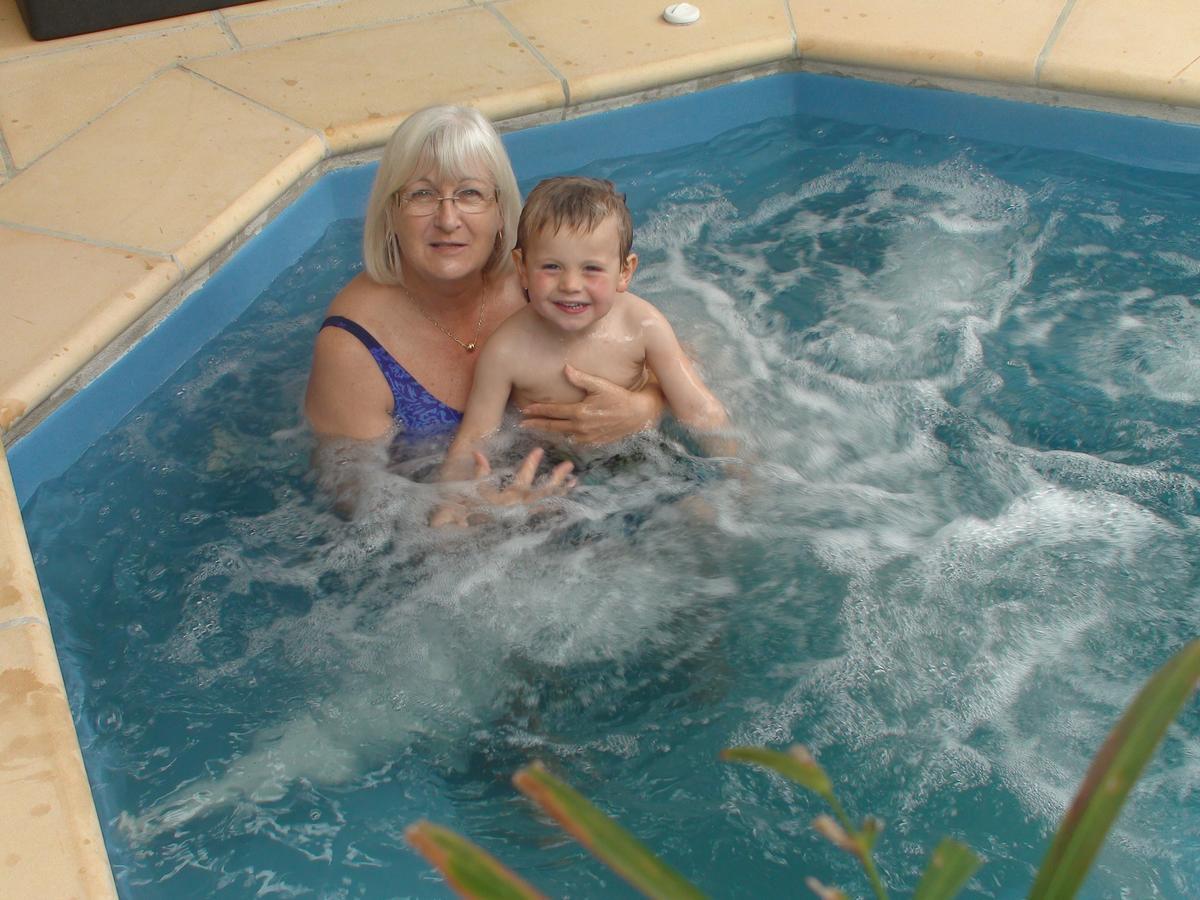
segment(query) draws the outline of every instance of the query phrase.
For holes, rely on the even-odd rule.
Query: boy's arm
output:
[[[647,365],[653,373],[675,418],[688,428],[702,434],[718,432],[728,427],[728,417],[723,406],[706,386],[680,345],[666,317],[650,304],[643,301],[645,307],[637,313],[641,321]]]
[[[490,471],[488,461],[478,449],[487,437],[499,429],[514,383],[514,374],[523,361],[518,342],[511,341],[497,333],[492,336],[477,365],[472,389],[461,424],[439,474],[439,480],[445,482],[486,478]],[[511,484],[502,490],[481,490],[474,496],[445,496],[430,518],[432,527],[465,526],[471,524],[472,509],[480,504],[499,506],[528,503],[569,490],[575,481],[569,477],[573,465],[569,462],[560,462],[541,483],[535,484],[536,472],[544,452],[538,448],[530,452],[514,474]]]
[[[475,370],[473,383],[462,421],[439,472],[439,482],[468,481],[476,476],[476,453],[487,437],[500,427],[512,385],[501,342],[495,333],[483,350]],[[437,528],[468,525],[470,505],[463,496],[445,495],[430,516],[430,526]]]
[[[462,420],[439,474],[440,481],[460,481],[472,478],[475,470],[474,452],[480,448],[487,437],[500,428],[513,384],[512,374],[508,361],[511,355],[507,353],[502,335],[494,335],[483,350],[475,370],[473,384]]]

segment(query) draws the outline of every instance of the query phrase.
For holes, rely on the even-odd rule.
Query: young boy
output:
[[[462,481],[475,474],[475,454],[488,436],[499,429],[508,403],[521,407],[534,402],[570,402],[582,399],[583,391],[569,383],[563,371],[566,364],[636,391],[652,371],[674,416],[681,424],[704,435],[728,427],[725,410],[698,376],[665,317],[653,305],[626,290],[639,262],[632,248],[632,221],[624,200],[609,181],[580,177],[560,177],[542,181],[531,192],[521,213],[513,258],[529,304],[508,318],[492,335],[481,352],[464,417],[439,476],[442,481]],[[465,510],[450,502],[435,512],[432,525],[463,524]]]

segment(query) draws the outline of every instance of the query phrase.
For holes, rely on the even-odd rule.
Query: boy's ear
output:
[[[521,286],[526,289],[528,288],[528,282],[523,254],[521,248],[514,248],[511,252],[512,258],[516,268]]]
[[[638,257],[636,253],[630,253],[626,258],[622,266],[617,285],[617,289],[620,293],[626,291],[636,269],[638,265]]]

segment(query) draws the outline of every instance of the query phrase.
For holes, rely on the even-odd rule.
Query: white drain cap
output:
[[[663,13],[663,19],[672,24],[692,24],[700,18],[700,11],[698,7],[689,3],[675,3],[666,7]]]

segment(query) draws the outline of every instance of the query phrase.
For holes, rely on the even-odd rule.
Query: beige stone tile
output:
[[[0,446],[0,629],[11,622],[32,619],[46,624],[46,615],[33,562],[25,535],[22,519],[4,450]]]
[[[19,898],[102,898],[117,897],[48,626],[32,622],[0,628],[0,771],[0,867],[4,896]]]
[[[390,23],[431,13],[470,6],[470,0],[407,0],[403,4],[392,0],[341,0],[334,2],[298,5],[291,3],[279,4],[283,8],[261,11],[261,7],[275,7],[277,4],[255,4],[245,7],[236,7],[224,12],[231,30],[243,46],[250,47],[361,26]]]
[[[83,46],[67,51],[0,63],[0,124],[16,165],[22,168],[142,84],[158,70],[187,58],[229,50],[230,40],[213,21],[201,26],[149,33],[125,39]]]
[[[165,30],[211,23],[215,21],[213,13],[205,12],[74,36],[45,41],[37,41],[30,37],[16,4],[16,0],[0,0],[0,60],[51,53],[67,48],[79,47],[134,35],[161,32]]]
[[[1032,84],[1037,59],[1056,22],[1065,0],[869,0],[789,0],[797,33],[799,55],[804,59],[888,68],[921,73]]]
[[[616,0],[602,5],[564,4],[555,0],[512,0],[497,9],[567,80],[572,104],[613,96],[710,74],[791,57],[793,50],[793,37],[783,0],[710,0],[699,5],[703,14],[698,22],[688,26],[670,25],[661,17],[665,4],[648,4],[642,0]]]
[[[1195,0],[1142,0],[1134,5],[1124,0],[1079,0],[1047,55],[1041,71],[1040,86],[1189,106],[1200,106],[1200,15]]]
[[[511,36],[507,29],[486,9],[475,8],[433,15],[377,29],[341,33],[248,50],[241,53],[198,61],[190,68],[312,128],[322,130],[334,154],[381,144],[407,113],[436,101],[471,104],[493,118],[510,117],[563,105],[560,82]]]
[[[332,0],[260,0],[260,2],[246,3],[219,8],[221,15],[227,19],[233,19],[261,15],[265,13],[282,11],[290,9],[326,5]]]
[[[172,69],[40,159],[38,163],[0,188],[0,219],[159,255],[174,254],[185,270],[191,270],[252,220],[259,211],[322,158],[325,148],[316,135],[191,73]]]
[[[180,269],[173,261],[0,227],[0,270],[5,273],[4,303],[0,307],[0,333],[3,337],[3,351],[0,355],[0,433],[44,399],[182,278]],[[0,599],[0,619],[3,615],[3,603]]]

